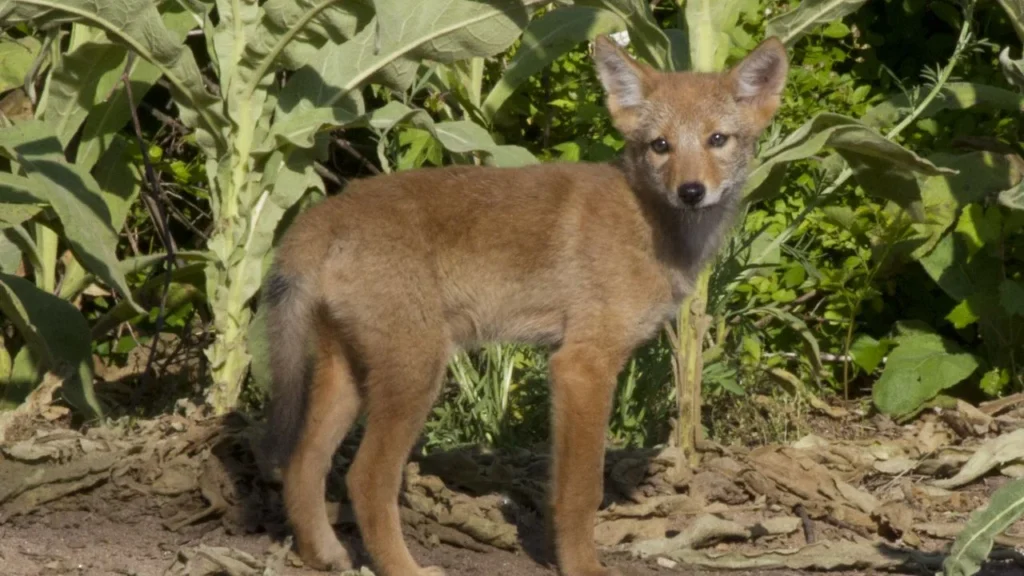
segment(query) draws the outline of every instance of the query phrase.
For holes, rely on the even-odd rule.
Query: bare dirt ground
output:
[[[704,445],[699,466],[684,464],[675,449],[608,452],[605,497],[596,531],[607,562],[627,575],[678,574],[796,575],[818,570],[844,576],[881,573],[935,574],[971,512],[985,505],[995,489],[1024,472],[1024,402],[930,412],[906,427],[841,413],[795,443],[747,448]],[[283,575],[312,574],[289,549],[278,487],[252,448],[262,430],[240,415],[212,419],[185,405],[174,415],[78,430],[68,429],[60,412],[41,410],[0,426],[0,575]],[[543,516],[548,458],[535,452],[494,453],[466,450],[414,458],[407,468],[401,503],[407,539],[420,563],[441,566],[452,576],[503,574],[511,576],[553,575]],[[339,535],[365,561],[344,491],[343,473],[359,441],[354,437],[340,449],[327,487]],[[982,574],[989,576],[1024,576],[1024,521],[1001,534]]]

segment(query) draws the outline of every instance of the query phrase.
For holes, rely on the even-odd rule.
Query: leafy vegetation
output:
[[[348,179],[426,165],[608,160],[623,145],[604,112],[601,91],[589,61],[587,40],[611,32],[659,69],[718,69],[741,56],[769,33],[782,37],[794,63],[781,114],[761,144],[742,223],[677,322],[635,356],[622,374],[610,434],[617,444],[648,445],[666,441],[673,421],[682,438],[695,439],[699,430],[727,439],[737,423],[720,408],[779,391],[814,407],[822,396],[870,400],[875,410],[908,419],[941,396],[996,397],[1024,389],[1024,193],[1020,111],[1024,108],[1020,3],[753,0],[648,4],[637,0],[579,0],[571,4],[458,0],[438,15],[430,3],[278,1],[248,3],[135,0],[117,3],[0,1],[3,127],[0,131],[0,338],[0,367],[6,404],[17,404],[47,372],[72,367],[63,394],[81,418],[139,409],[142,396],[156,394],[174,363],[151,360],[198,348],[187,362],[192,381],[174,393],[200,395],[218,412],[260,404],[267,377],[261,350],[268,346],[254,301],[276,239],[298,211],[328,194],[341,193]],[[544,441],[547,423],[544,350],[496,345],[454,358],[447,388],[426,433],[432,447],[481,442],[505,446]],[[93,372],[122,372],[131,395]]]

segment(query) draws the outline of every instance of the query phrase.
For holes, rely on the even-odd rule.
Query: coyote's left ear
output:
[[[594,42],[594,58],[599,78],[606,92],[606,103],[614,124],[619,131],[627,135],[635,129],[638,119],[639,110],[646,100],[651,89],[656,72],[648,66],[633,59],[606,36],[598,36]]]
[[[779,106],[788,71],[788,60],[785,47],[779,39],[773,36],[766,39],[741,61],[730,70],[729,75],[735,96],[739,102],[752,108],[757,122],[761,128],[766,127]]]

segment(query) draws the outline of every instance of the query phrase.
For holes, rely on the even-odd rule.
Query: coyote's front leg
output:
[[[554,443],[552,488],[556,553],[561,572],[567,576],[614,576],[618,571],[602,567],[593,538],[596,513],[603,496],[604,441],[617,374],[626,355],[620,346],[607,346],[600,343],[587,342],[576,344],[566,343],[551,359]]]

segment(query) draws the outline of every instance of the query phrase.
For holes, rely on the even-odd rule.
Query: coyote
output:
[[[325,477],[336,449],[360,413],[365,413],[365,436],[345,479],[361,536],[378,574],[385,576],[438,576],[442,569],[418,566],[402,539],[398,503],[403,468],[440,389],[449,357],[457,347],[473,347],[485,342],[525,342],[550,346],[553,446],[551,498],[555,553],[561,572],[568,576],[610,576],[618,572],[601,564],[593,538],[596,513],[602,499],[604,440],[617,376],[634,349],[652,337],[693,289],[698,272],[716,252],[736,213],[756,142],[777,110],[788,69],[786,49],[777,38],[768,38],[729,71],[718,73],[663,73],[635,60],[605,36],[594,43],[594,59],[612,121],[626,142],[622,155],[612,163],[550,163],[513,168],[458,166],[416,169],[354,181],[345,191],[302,213],[282,238],[261,296],[268,311],[273,387],[268,427],[271,460],[281,467],[285,507],[302,560],[319,569],[350,568],[350,557],[332,530],[325,504]]]

